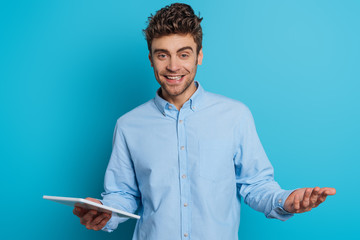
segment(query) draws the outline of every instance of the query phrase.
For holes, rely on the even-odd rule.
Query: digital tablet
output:
[[[130,213],[117,209],[100,204],[81,198],[60,197],[56,196],[48,196],[44,195],[43,198],[49,200],[63,204],[71,206],[76,206],[88,209],[92,209],[100,212],[111,213],[117,214],[120,217],[132,218],[136,219],[140,219],[140,216]]]

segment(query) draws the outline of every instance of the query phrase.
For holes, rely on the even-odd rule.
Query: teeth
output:
[[[177,80],[181,79],[182,76],[166,76],[167,78],[173,80]]]

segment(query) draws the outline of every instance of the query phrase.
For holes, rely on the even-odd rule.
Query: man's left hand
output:
[[[284,204],[284,208],[287,212],[294,213],[301,213],[309,211],[313,208],[317,207],[320,204],[325,201],[326,197],[329,195],[335,195],[336,193],[336,189],[334,188],[327,188],[329,187],[322,188],[316,187],[314,188],[301,188],[294,191],[289,195]]]

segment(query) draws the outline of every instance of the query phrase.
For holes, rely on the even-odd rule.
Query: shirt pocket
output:
[[[233,153],[231,144],[224,141],[206,140],[199,143],[200,149],[200,176],[206,179],[214,181],[219,181],[230,178],[234,178],[235,174],[234,164],[233,159]]]

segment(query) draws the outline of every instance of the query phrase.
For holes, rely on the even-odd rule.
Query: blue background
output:
[[[0,221],[2,239],[131,239],[135,221],[131,220],[123,224],[113,233],[87,231],[79,222],[69,207],[43,200],[41,195],[57,195],[83,197],[99,197],[103,189],[103,177],[110,154],[113,130],[117,118],[131,109],[153,97],[158,86],[147,58],[147,46],[141,31],[146,25],[147,17],[171,1],[66,1],[20,1],[1,1],[0,8],[0,125],[1,193],[2,214]],[[312,0],[292,1],[288,0],[234,1],[190,1],[192,7],[204,17],[203,24],[204,38],[203,42],[204,60],[196,78],[207,90],[240,100],[250,107],[254,116],[260,138],[275,169],[276,180],[287,190],[298,187],[329,186],[337,188],[337,195],[329,198],[325,204],[309,213],[298,215],[286,222],[266,219],[263,215],[243,204],[239,234],[240,239],[358,239],[359,161],[360,116],[359,111],[360,2],[355,0]]]

